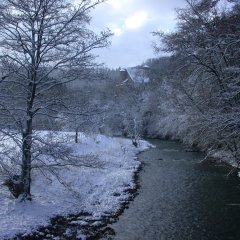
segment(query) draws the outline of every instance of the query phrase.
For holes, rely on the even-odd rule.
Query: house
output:
[[[132,81],[134,83],[148,83],[150,79],[149,79],[148,75],[149,71],[149,67],[145,65],[144,66],[140,66],[128,68],[122,68],[120,69],[120,73],[121,79],[123,82],[124,83],[128,81]]]

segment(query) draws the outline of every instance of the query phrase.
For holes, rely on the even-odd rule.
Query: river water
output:
[[[141,154],[139,157],[143,164],[143,171],[140,172],[140,186],[139,193],[134,200],[119,218],[116,223],[109,225],[115,232],[113,239],[119,240],[226,240],[240,240],[240,204],[240,181],[236,176],[228,177],[226,176],[228,172],[225,168],[208,163],[199,163],[204,157],[203,153],[193,152],[187,152],[181,144],[173,141],[157,140],[150,141],[157,147]],[[112,239],[109,235],[108,239]]]

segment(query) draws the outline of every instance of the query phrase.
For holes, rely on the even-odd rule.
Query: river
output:
[[[116,232],[114,237],[108,236],[107,239],[124,240],[231,240],[240,240],[240,204],[240,181],[236,176],[227,177],[228,170],[224,167],[215,165],[212,163],[199,163],[204,158],[204,154],[197,152],[187,152],[182,144],[178,142],[162,140],[152,140],[151,142],[157,147],[140,154],[139,157],[143,164],[143,169],[140,173],[139,179],[140,183],[139,193],[134,200],[119,218],[117,222],[108,226]]]

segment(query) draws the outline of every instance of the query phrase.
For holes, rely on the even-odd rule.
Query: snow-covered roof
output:
[[[131,68],[127,68],[126,70],[128,73],[133,82],[141,83],[145,83],[149,82],[149,78],[146,74],[145,70],[143,68],[133,67]]]

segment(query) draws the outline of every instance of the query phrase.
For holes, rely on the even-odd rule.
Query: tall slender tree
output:
[[[92,0],[82,0],[76,5],[66,0],[2,0],[0,4],[0,67],[2,71],[1,82],[0,112],[2,129],[2,135],[11,137],[21,150],[20,171],[19,177],[16,183],[16,177],[11,176],[14,187],[18,187],[18,191],[24,199],[31,199],[31,177],[34,148],[34,134],[35,120],[41,115],[50,117],[55,115],[52,113],[59,111],[60,98],[57,94],[53,94],[59,86],[68,82],[76,80],[82,77],[86,68],[92,65],[92,61],[95,57],[90,53],[93,49],[105,47],[108,43],[108,38],[111,34],[107,31],[101,32],[98,36],[87,26],[90,22],[90,11],[96,6],[103,2],[102,0],[90,1]],[[12,157],[10,161],[15,161]],[[4,168],[6,171],[6,164]]]

